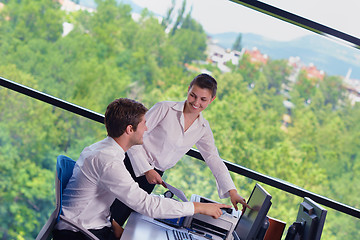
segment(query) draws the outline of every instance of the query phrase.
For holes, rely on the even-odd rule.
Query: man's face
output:
[[[145,131],[147,131],[146,121],[145,119],[145,115],[143,115],[140,122],[137,127],[136,131],[134,133],[133,131],[132,141],[133,145],[139,145],[143,144],[143,135]]]

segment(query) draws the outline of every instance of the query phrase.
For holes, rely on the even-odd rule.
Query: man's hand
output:
[[[236,189],[231,189],[229,192],[231,201],[235,209],[238,210],[237,204],[239,203],[243,205],[242,211],[244,211],[246,207],[249,208],[251,207],[247,204],[245,199],[238,194]]]
[[[147,181],[151,184],[161,184],[166,188],[167,188],[160,175],[153,169],[150,170],[145,173],[145,174]]]
[[[230,205],[214,203],[207,203],[193,202],[195,211],[194,212],[195,214],[198,213],[206,215],[211,216],[216,219],[220,217],[223,213],[224,212],[220,209],[223,208],[231,208],[231,206]]]

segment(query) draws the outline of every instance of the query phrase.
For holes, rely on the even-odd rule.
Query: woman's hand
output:
[[[223,208],[231,208],[231,206],[230,205],[214,203],[207,203],[193,202],[195,211],[194,210],[194,214],[198,213],[206,215],[211,216],[216,219],[220,217],[223,213],[224,212],[220,209]]]
[[[152,170],[147,171],[145,174],[147,181],[151,184],[162,184],[166,189],[166,186],[161,177],[154,169],[150,169]]]
[[[247,204],[245,199],[238,194],[236,189],[233,189],[229,191],[231,201],[235,209],[238,210],[237,204],[239,203],[243,205],[242,211],[244,211],[246,207],[249,208],[251,207]]]

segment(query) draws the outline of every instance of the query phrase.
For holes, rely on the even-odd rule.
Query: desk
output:
[[[121,240],[155,240],[153,239],[160,240],[167,240],[166,230],[172,228],[160,222],[156,222],[151,218],[140,214],[136,212],[132,212],[127,222],[122,235]]]
[[[269,218],[269,222],[270,224],[268,229],[264,237],[264,240],[280,240],[282,237],[286,224],[286,223],[280,220],[274,218],[268,217]]]
[[[155,220],[154,219],[140,214],[136,212],[132,212],[125,226],[124,231],[122,235],[121,240],[168,240],[167,236],[166,231],[170,229],[175,229],[170,226]],[[204,237],[192,234],[193,240],[208,240],[204,238]],[[175,228],[178,230],[187,232],[187,230],[180,228]]]

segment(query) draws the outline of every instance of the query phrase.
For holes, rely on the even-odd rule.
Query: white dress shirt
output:
[[[189,202],[184,203],[151,195],[140,189],[138,185],[132,178],[125,166],[123,160],[125,155],[123,150],[112,137],[108,137],[103,140],[85,148],[77,161],[71,178],[63,193],[63,197],[62,208],[64,216],[73,220],[88,229],[98,229],[111,225],[108,218],[111,205],[116,198],[138,212],[145,215],[156,218],[175,218],[194,214],[194,207],[193,203]],[[74,230],[64,222],[60,221],[56,226],[56,229],[65,229]]]
[[[185,102],[172,102],[166,101],[156,103],[146,114],[146,124],[148,129],[145,133],[143,138],[144,142],[143,145],[137,145],[130,148],[127,152],[130,159],[136,176],[140,176],[151,169],[156,168],[163,171],[173,167],[195,144],[215,177],[220,198],[230,197],[228,191],[232,189],[236,189],[228,170],[219,155],[214,141],[213,134],[210,128],[208,121],[203,118],[202,113],[185,132],[184,128],[184,117],[183,110]]]

